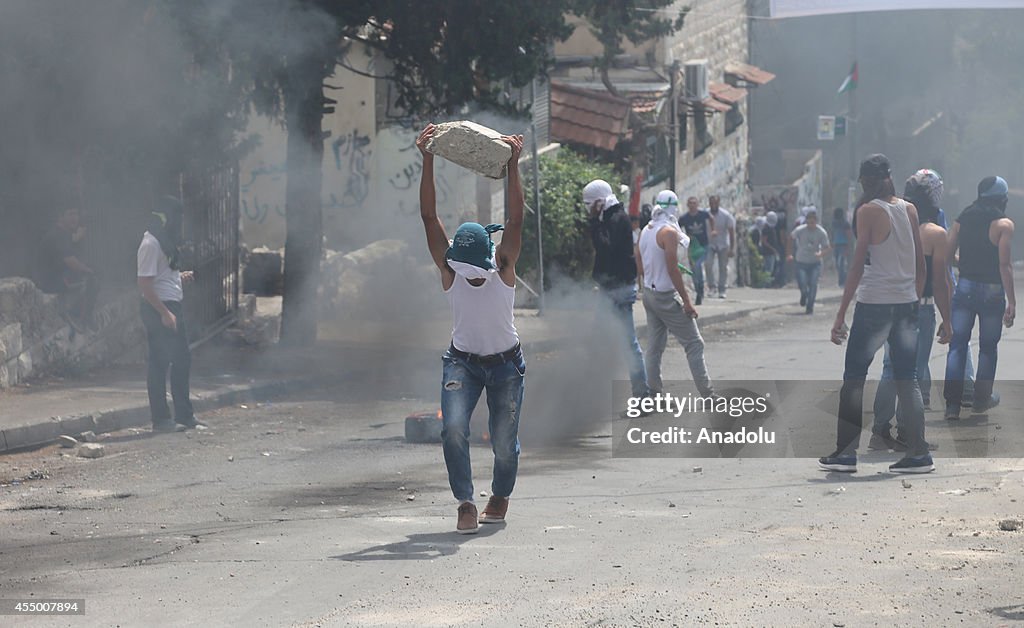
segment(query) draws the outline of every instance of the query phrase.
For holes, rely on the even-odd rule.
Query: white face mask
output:
[[[448,264],[456,274],[467,279],[488,279],[495,271],[486,269],[470,264],[449,259],[447,262]]]

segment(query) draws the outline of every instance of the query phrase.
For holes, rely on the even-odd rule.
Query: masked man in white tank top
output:
[[[926,473],[935,469],[924,436],[924,410],[916,369],[920,303],[926,277],[926,267],[916,207],[895,196],[889,161],[884,155],[876,154],[861,162],[860,180],[864,193],[854,217],[853,225],[857,240],[842,299],[831,333],[832,342],[840,345],[847,336],[845,313],[855,294],[857,301],[845,357],[845,367],[838,412],[837,450],[819,460],[822,469],[855,473],[860,435],[863,425],[863,392],[869,367],[879,349],[888,341],[899,403],[905,409],[907,447],[906,456],[889,467],[892,473]]]
[[[415,142],[424,157],[420,190],[420,208],[431,256],[441,273],[441,285],[450,303],[454,322],[451,345],[443,356],[442,407],[442,444],[451,489],[459,504],[456,531],[463,534],[477,533],[479,523],[496,523],[504,521],[510,496],[516,480],[520,450],[518,432],[526,367],[513,319],[515,284],[515,264],[520,254],[524,201],[517,163],[524,143],[522,135],[501,137],[513,150],[508,165],[509,215],[505,226],[465,223],[459,227],[450,243],[436,211],[436,197],[433,176],[433,155],[425,150],[435,126],[428,124]],[[474,493],[469,447],[469,425],[472,412],[485,389],[489,413],[488,429],[495,459],[490,500],[479,517],[473,501]],[[504,228],[504,236],[496,249],[489,235]]]

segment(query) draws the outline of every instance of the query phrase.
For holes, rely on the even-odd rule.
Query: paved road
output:
[[[210,431],[157,436],[123,433],[106,442],[107,456],[94,461],[62,456],[55,447],[0,459],[0,598],[86,598],[85,618],[4,618],[3,625],[415,626],[880,625],[1012,625],[1024,619],[1019,573],[1024,560],[1023,533],[1000,531],[999,520],[1024,516],[1024,462],[1020,459],[947,459],[930,475],[902,480],[882,472],[893,455],[869,454],[856,476],[821,473],[809,459],[618,459],[610,456],[608,372],[616,360],[596,342],[577,350],[530,357],[523,435],[527,446],[508,524],[468,537],[452,534],[454,511],[438,446],[406,444],[402,438],[402,417],[434,406],[439,370],[434,362],[367,366],[367,379],[254,407],[224,409],[209,416]],[[777,371],[808,379],[839,378],[843,352],[826,341],[830,315],[800,316],[795,308],[707,329],[709,362],[715,377],[771,378]],[[1018,330],[1003,343],[1000,376],[1020,378],[1024,356]],[[479,491],[487,491],[488,450],[473,448]],[[666,355],[666,373],[686,373],[682,351],[674,346]]]

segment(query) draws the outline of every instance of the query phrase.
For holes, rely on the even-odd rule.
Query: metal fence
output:
[[[181,178],[185,236],[187,244],[185,255],[186,268],[195,271],[195,281],[186,287],[185,305],[190,328],[190,339],[194,344],[217,332],[232,320],[237,309],[239,297],[239,171],[237,163],[214,169],[184,173]]]

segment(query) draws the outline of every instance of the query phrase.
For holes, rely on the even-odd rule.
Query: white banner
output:
[[[899,10],[977,9],[1009,9],[1024,8],[1024,0],[770,0],[770,17],[775,18],[783,18],[861,12]]]

